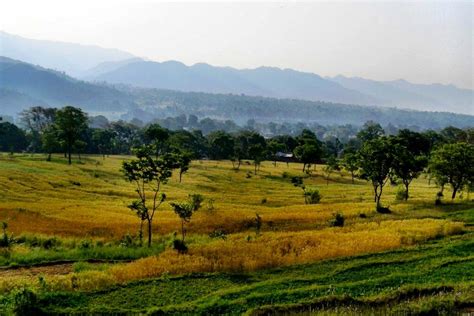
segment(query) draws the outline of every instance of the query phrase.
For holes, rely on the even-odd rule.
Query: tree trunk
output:
[[[182,219],[181,223],[182,235],[182,241],[184,245],[185,237],[184,222]]]
[[[152,237],[152,220],[150,219],[148,219],[148,247],[151,247]]]
[[[257,163],[254,162],[254,168],[255,166],[254,171],[255,176],[257,173]]]
[[[353,185],[354,183],[354,173],[355,172],[351,171],[351,179]]]
[[[71,161],[71,148],[69,144],[67,151],[68,151],[67,155],[68,153],[68,163],[70,166],[72,162]]]
[[[183,182],[182,181],[182,174],[184,173],[180,172],[179,177],[179,183]]]
[[[456,196],[457,190],[458,190],[457,187],[453,187],[452,200],[454,200]]]
[[[405,201],[407,201],[409,197],[409,183],[407,182],[405,182],[405,186],[406,190],[405,189],[405,194],[404,198],[405,196]]]
[[[47,161],[51,161],[51,155],[53,154],[49,153],[48,152]]]

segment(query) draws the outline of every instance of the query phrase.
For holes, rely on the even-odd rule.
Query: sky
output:
[[[378,80],[404,79],[417,83],[437,83],[452,84],[464,88],[473,88],[473,52],[474,6],[472,1],[363,1],[300,2],[296,1],[274,2],[184,2],[176,1],[172,3],[148,0],[30,0],[0,0],[0,30],[29,38],[97,45],[103,47],[120,49],[156,61],[177,60],[189,65],[202,62],[217,66],[229,66],[237,68],[252,68],[263,66],[287,68],[316,73],[322,76],[334,76],[339,74]]]

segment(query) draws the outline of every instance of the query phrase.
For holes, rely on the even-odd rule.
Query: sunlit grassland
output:
[[[394,215],[382,216],[375,214],[371,186],[359,180],[353,186],[348,175],[333,174],[328,186],[322,174],[322,166],[317,166],[311,177],[305,179],[305,185],[317,187],[323,196],[319,205],[305,205],[301,188],[292,186],[289,177],[302,174],[300,164],[290,164],[278,163],[276,168],[269,162],[264,162],[258,175],[253,175],[253,166],[243,164],[239,172],[232,170],[231,162],[195,161],[180,184],[176,174],[163,189],[170,201],[184,199],[189,193],[200,193],[208,200],[213,200],[214,211],[208,211],[206,207],[196,214],[189,226],[190,233],[207,233],[219,227],[231,232],[237,232],[248,229],[248,224],[258,212],[263,218],[263,230],[299,230],[325,226],[334,212],[342,212],[349,221],[360,221],[358,215],[363,213],[375,220],[424,216],[429,211],[430,216],[437,215],[432,203],[438,188],[433,183],[428,186],[428,180],[423,177],[413,183],[409,203],[395,202],[395,188],[387,185],[382,201],[394,211]],[[41,155],[9,158],[5,153],[0,159],[0,220],[8,220],[10,229],[15,234],[30,232],[50,235],[110,238],[118,238],[127,233],[135,234],[138,229],[138,219],[127,207],[135,196],[134,187],[124,180],[120,172],[121,162],[128,157],[109,157],[104,160],[99,157],[86,157],[81,164],[65,165],[57,156],[54,162],[46,162]],[[179,229],[178,219],[165,202],[156,218],[154,229],[157,233],[166,234]],[[281,177],[286,172],[288,177]]]
[[[205,283],[203,291],[209,295],[189,303],[175,301],[165,294],[157,304],[148,301],[146,311],[162,311],[159,306],[168,306],[166,311],[189,312],[195,308],[205,313],[221,312],[238,313],[267,304],[282,304],[293,312],[306,311],[309,306],[319,306],[316,299],[329,300],[335,295],[339,299],[345,295],[361,298],[354,306],[346,302],[349,308],[364,308],[365,300],[380,299],[410,290],[402,284],[381,286],[382,292],[377,292],[376,281],[370,282],[373,275],[385,283],[381,270],[367,269],[364,279],[357,279],[359,268],[365,270],[364,261],[378,263],[376,252],[382,252],[387,260],[385,264],[395,275],[385,277],[397,279],[398,261],[403,263],[403,276],[413,277],[411,284],[417,288],[425,285],[437,295],[444,295],[440,286],[451,286],[445,298],[452,303],[452,291],[471,292],[472,285],[467,278],[457,279],[458,269],[472,272],[472,256],[463,250],[461,257],[445,249],[469,248],[472,244],[472,226],[474,222],[474,204],[467,193],[455,201],[446,200],[442,206],[434,206],[435,195],[439,189],[423,175],[411,184],[409,202],[396,201],[397,187],[387,184],[381,201],[393,211],[390,215],[375,212],[371,184],[357,179],[353,185],[349,174],[334,172],[327,183],[320,164],[314,167],[310,176],[303,175],[300,164],[263,162],[257,175],[253,173],[253,165],[245,162],[237,172],[229,161],[194,161],[180,184],[176,173],[163,188],[169,202],[185,199],[191,193],[201,193],[206,200],[187,226],[189,251],[186,255],[179,254],[170,248],[174,233],[180,230],[180,221],[166,202],[161,206],[154,222],[154,245],[153,249],[123,245],[124,236],[137,234],[139,226],[138,218],[126,207],[136,196],[133,185],[125,181],[120,171],[122,161],[132,157],[106,157],[88,156],[68,167],[61,156],[54,156],[52,162],[46,162],[43,155],[4,155],[0,155],[0,221],[8,221],[8,233],[23,241],[0,253],[0,266],[28,266],[48,263],[99,260],[106,265],[84,265],[79,270],[69,266],[57,274],[53,268],[40,274],[0,273],[0,293],[7,293],[16,287],[27,286],[45,295],[43,303],[53,305],[47,296],[60,292],[79,293],[87,312],[101,307],[100,297],[110,289],[124,287],[127,301],[138,287],[148,288],[155,283],[165,287],[160,293],[179,285],[182,274],[185,281]],[[318,189],[322,196],[320,204],[305,205],[301,188],[291,185],[292,176],[304,176],[304,185]],[[444,264],[455,267],[443,278],[424,284],[420,270],[430,274],[428,267],[444,269]],[[242,284],[238,281],[235,297],[224,288],[234,273],[246,275]],[[299,282],[303,276],[282,276],[286,270],[296,272],[309,266],[308,280]],[[335,213],[342,213],[345,218],[345,227],[331,227],[329,223]],[[208,236],[215,230],[226,231],[226,240]],[[257,213],[262,217],[262,228],[257,232],[254,220]],[[424,248],[433,258],[417,247],[436,239],[432,247]],[[416,253],[421,262],[412,265],[409,258]],[[245,301],[243,310],[233,307],[240,299]],[[330,281],[339,284],[341,290],[331,290]],[[436,256],[447,251],[446,262]],[[52,308],[81,308],[68,301],[72,305]],[[331,303],[325,303],[329,313],[333,312]],[[339,279],[339,270],[348,279]],[[373,290],[360,292],[365,286]],[[268,282],[263,279],[264,274],[270,278]],[[164,283],[171,276],[171,284]],[[194,279],[193,273],[201,273]],[[286,278],[295,278],[295,283]]]
[[[421,314],[425,315],[450,314],[461,311],[469,311],[474,303],[474,259],[472,254],[473,238],[471,233],[429,242],[419,246],[379,253],[274,269],[246,273],[197,273],[180,276],[165,275],[160,278],[141,280],[97,291],[54,292],[47,291],[40,295],[38,305],[49,311],[63,313],[77,312],[88,313],[147,313],[163,315],[192,314],[196,315],[229,314],[237,315],[244,313],[256,315],[281,314],[366,315],[378,315]]]

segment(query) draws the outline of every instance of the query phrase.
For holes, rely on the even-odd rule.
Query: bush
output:
[[[299,186],[303,186],[303,178],[298,176],[295,176],[291,178],[291,182],[294,186],[298,187]]]
[[[81,240],[79,246],[80,249],[88,249],[92,248],[93,244],[92,246],[92,241],[88,240]]]
[[[316,189],[306,188],[304,191],[304,196],[306,205],[307,204],[316,204],[320,202],[321,198],[321,196],[318,190]]]
[[[391,213],[391,209],[390,211],[389,207],[377,206],[376,210],[377,210],[378,213],[383,214],[389,214]]]
[[[267,202],[267,198],[262,198],[261,203],[262,204],[266,204]]]
[[[405,200],[406,193],[406,189],[402,186],[399,186],[396,192],[396,196],[395,197],[396,201],[401,201]]]
[[[227,238],[227,234],[225,230],[221,229],[217,229],[215,230],[209,234],[209,237],[212,238],[221,238],[222,240],[226,240]]]
[[[174,239],[173,242],[173,249],[178,251],[178,253],[182,254],[187,253],[188,249],[187,245],[182,240],[178,239]]]
[[[343,214],[341,213],[337,213],[333,214],[334,218],[330,221],[330,226],[335,227],[343,227],[345,219]]]
[[[442,203],[443,193],[444,192],[441,191],[437,192],[436,196],[435,205],[441,205]]]
[[[60,245],[61,245],[61,241],[56,238],[57,237],[53,237],[51,238],[47,238],[41,241],[41,247],[47,250],[54,248]]]
[[[0,248],[6,248],[10,247],[13,241],[13,238],[8,236],[7,229],[8,225],[6,222],[2,222],[2,227],[3,233],[0,239]]]
[[[135,245],[134,238],[129,234],[127,234],[123,236],[120,241],[120,246],[125,247],[134,247]]]
[[[13,314],[18,315],[31,315],[38,314],[39,311],[36,306],[37,300],[36,294],[27,288],[22,288],[17,290],[12,293],[12,308]]]

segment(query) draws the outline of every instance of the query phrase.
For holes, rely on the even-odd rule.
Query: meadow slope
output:
[[[154,220],[154,245],[150,248],[136,246],[135,236],[139,227],[138,217],[126,207],[135,197],[134,187],[123,179],[120,170],[122,161],[131,157],[86,157],[69,167],[59,155],[48,163],[42,155],[4,155],[0,155],[0,220],[8,223],[7,231],[16,240],[10,247],[0,249],[0,306],[11,309],[19,290],[26,288],[34,292],[43,311],[72,312],[104,311],[183,314],[190,313],[298,313],[316,309],[323,313],[341,312],[340,307],[356,313],[366,310],[379,311],[385,301],[390,303],[394,310],[465,309],[472,305],[473,258],[471,249],[473,245],[474,204],[466,192],[461,199],[434,206],[437,186],[424,175],[412,183],[409,202],[396,201],[397,186],[387,185],[382,200],[393,211],[389,215],[375,212],[371,185],[357,179],[353,185],[347,173],[334,173],[327,182],[319,165],[312,167],[312,174],[304,178],[304,185],[317,188],[323,196],[319,204],[305,205],[302,189],[291,184],[291,176],[302,176],[301,165],[264,162],[256,176],[252,165],[244,163],[239,171],[233,170],[230,161],[194,161],[180,184],[176,174],[163,188],[168,197]],[[168,202],[185,200],[190,193],[201,193],[206,201],[187,226],[189,252],[182,256],[169,247],[180,227],[179,218],[173,213]],[[344,227],[331,227],[330,222],[336,213],[343,213],[345,220]],[[255,226],[256,213],[261,217],[262,226],[258,231]],[[438,307],[437,301],[447,303]]]

